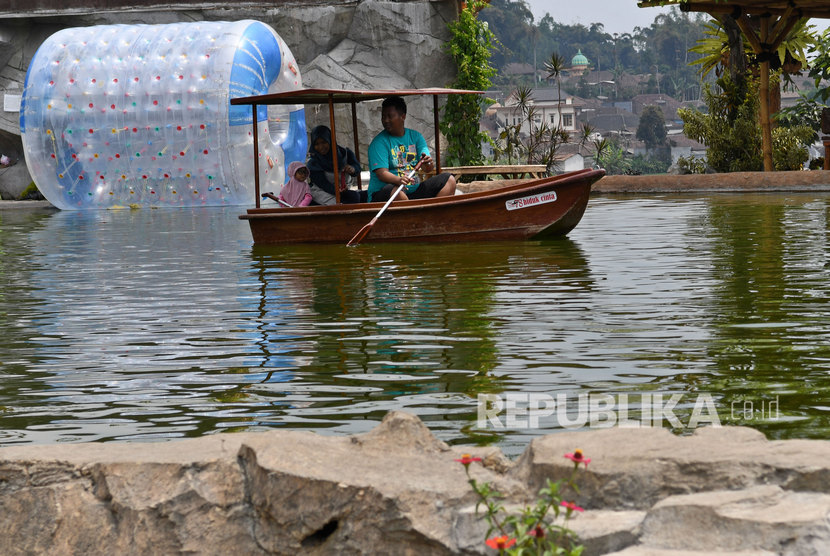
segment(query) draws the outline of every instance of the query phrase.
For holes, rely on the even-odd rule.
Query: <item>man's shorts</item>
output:
[[[419,187],[412,193],[407,193],[408,199],[422,199],[435,197],[441,189],[445,186],[451,175],[450,173],[441,173],[426,180],[420,183]],[[383,202],[387,201],[398,186],[391,184],[386,184],[383,188],[373,194],[371,201],[376,202]]]

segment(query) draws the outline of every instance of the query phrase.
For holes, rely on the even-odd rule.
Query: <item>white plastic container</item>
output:
[[[160,25],[113,25],[63,29],[50,37],[39,47],[28,68],[21,105],[20,126],[27,165],[39,189],[50,202],[61,209],[107,208],[117,206],[184,206],[249,205],[254,203],[252,114],[249,106],[230,106],[229,98],[301,89],[302,79],[291,51],[272,28],[260,22],[247,20],[236,22],[203,22]],[[293,160],[305,160],[307,145],[303,106],[259,107],[258,116],[261,180],[262,191],[277,190],[285,183],[285,167]]]

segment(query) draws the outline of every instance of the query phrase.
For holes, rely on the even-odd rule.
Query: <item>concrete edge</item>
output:
[[[59,210],[52,205],[49,201],[41,200],[24,200],[18,201],[0,200],[0,211],[5,210],[35,209]]]
[[[731,192],[803,192],[830,191],[830,172],[819,171],[741,172],[717,174],[657,175],[640,175],[636,176],[622,175],[605,176],[593,185],[591,193],[672,193],[677,192],[690,193]]]

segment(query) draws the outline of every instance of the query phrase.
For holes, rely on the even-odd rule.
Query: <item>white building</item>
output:
[[[560,98],[557,88],[532,89],[531,100],[531,105],[534,109],[532,121],[533,127],[537,129],[544,123],[550,128],[559,127],[561,114],[561,127],[573,135],[577,131],[579,113],[585,102],[576,97],[564,95]],[[504,105],[495,104],[488,107],[487,114],[495,117],[500,128],[522,124],[520,132],[528,136],[531,130],[528,122],[524,117],[513,93],[506,99]]]
[[[567,153],[555,157],[555,167],[557,171],[563,173],[585,169],[585,159],[580,153]]]

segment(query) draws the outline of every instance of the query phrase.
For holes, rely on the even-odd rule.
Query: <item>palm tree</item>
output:
[[[519,129],[521,124],[517,125],[506,125],[500,133],[496,143],[497,151],[497,161],[502,155],[506,155],[507,159],[507,163],[512,165],[514,162],[514,156],[518,157],[521,144],[521,140],[519,134]]]
[[[579,138],[578,142],[580,147],[580,152],[591,139],[591,135],[596,131],[594,127],[587,123],[583,123],[580,131]]]
[[[505,153],[509,164],[513,164],[513,158],[523,156],[524,150],[529,157],[533,149],[533,144],[525,146],[522,142],[522,128],[527,121],[530,138],[528,143],[532,143],[533,134],[533,119],[535,115],[535,107],[533,106],[532,89],[526,86],[520,86],[510,95],[515,103],[513,114],[518,116],[518,122],[514,117],[514,125],[506,124],[499,136],[499,146],[500,156]]]
[[[593,142],[595,150],[595,162],[598,167],[602,167],[601,164],[601,159],[608,150],[610,145],[605,137],[601,139],[597,139]]]
[[[700,64],[699,73],[704,76],[713,70],[719,77],[724,71],[728,71],[732,81],[740,86],[746,83],[747,74],[760,76],[762,65],[732,16],[724,15],[706,25],[706,36],[689,50],[702,56],[692,64]],[[815,48],[817,39],[807,19],[801,19],[790,31],[778,48],[777,53],[767,66],[777,76],[792,85],[791,76],[807,65],[807,52]],[[762,129],[767,128],[766,134],[771,125],[769,116],[779,112],[781,107],[780,89],[776,78],[769,81],[776,84],[766,91],[766,105],[760,108],[762,114],[768,114],[761,119]],[[763,75],[760,80],[768,79],[770,75]],[[772,163],[767,157],[764,165]]]
[[[562,128],[561,101],[561,75],[565,68],[565,58],[557,53],[552,53],[549,59],[544,64],[545,70],[548,72],[547,79],[555,79],[557,84],[558,98],[557,110],[558,114],[557,126]]]
[[[754,55],[751,46],[743,38],[740,31],[735,23],[730,24],[730,19],[725,17],[720,20],[713,20],[705,25],[705,37],[699,40],[689,51],[698,54],[702,57],[692,62],[691,65],[700,65],[699,73],[704,76],[714,70],[716,75],[720,76],[724,69],[728,69],[734,81],[743,79]],[[779,48],[777,60],[772,60],[772,68],[781,70],[785,80],[789,75],[798,71],[808,63],[807,52],[815,48],[816,40],[812,27],[806,19],[801,21],[791,30],[786,39]],[[730,37],[733,32],[738,34],[737,40]]]
[[[548,145],[540,160],[546,166],[548,173],[553,173],[559,168],[559,163],[556,158],[557,151],[561,145],[567,143],[570,138],[568,132],[560,127],[553,129],[548,128],[544,125],[543,136],[544,140]]]

